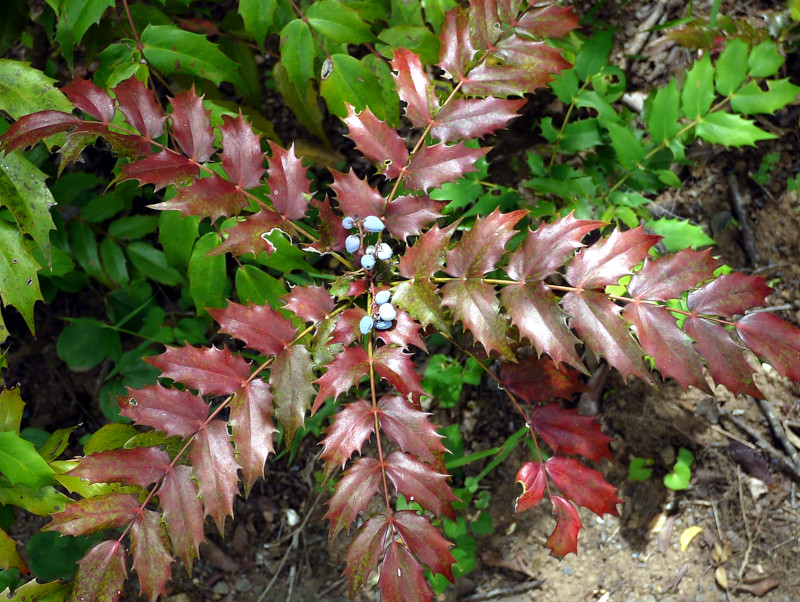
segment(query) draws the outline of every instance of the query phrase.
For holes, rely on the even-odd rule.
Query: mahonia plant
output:
[[[165,592],[173,560],[179,557],[190,571],[204,538],[204,518],[210,516],[222,533],[242,480],[245,497],[262,475],[279,423],[289,445],[309,412],[366,384],[364,397],[342,403],[322,441],[325,478],[344,468],[328,504],[329,542],[364,516],[348,548],[345,571],[352,597],[376,568],[383,600],[429,600],[432,596],[423,567],[453,580],[451,546],[431,521],[433,517],[454,517],[441,437],[419,404],[423,391],[408,348],[426,349],[424,335],[436,331],[475,354],[499,358],[499,372],[486,368],[524,420],[537,447],[542,439],[553,451],[548,460],[524,463],[516,477],[524,489],[516,504],[517,513],[540,503],[547,491],[558,522],[546,544],[557,558],[577,550],[580,505],[599,515],[617,514],[617,489],[584,462],[611,458],[608,438],[594,419],[545,401],[579,390],[578,373],[587,373],[575,346],[582,343],[623,375],[654,383],[645,355],[665,376],[710,392],[704,371],[734,392],[761,397],[744,354],[744,345],[786,377],[800,381],[800,331],[769,313],[745,313],[763,304],[771,290],[761,278],[735,273],[714,277],[720,263],[704,250],[657,257],[652,248],[660,238],[639,228],[602,235],[606,223],[567,217],[534,226],[525,211],[494,212],[466,227],[438,223],[440,205],[426,193],[467,173],[489,149],[468,147],[465,141],[490,135],[513,119],[525,101],[513,98],[541,87],[570,65],[542,38],[563,36],[578,26],[570,7],[532,7],[517,0],[471,0],[470,5],[447,12],[440,37],[443,79],[434,81],[415,53],[399,48],[391,61],[396,87],[416,137],[413,146],[368,109],[347,112],[348,136],[385,179],[377,188],[352,172],[332,171],[334,199],[312,200],[306,168],[293,152],[270,142],[266,163],[259,138],[242,117],[223,119],[220,151],[202,99],[192,89],[174,96],[165,114],[152,91],[135,77],[116,85],[111,94],[80,78],[62,90],[91,121],[58,110],[21,117],[0,140],[6,153],[66,131],[61,161],[70,162],[99,135],[124,159],[117,179],[174,188],[175,195],[154,207],[208,219],[230,218],[213,253],[256,254],[275,250],[266,235],[277,229],[310,252],[334,254],[346,270],[331,286],[296,286],[286,295],[283,309],[234,303],[208,310],[223,331],[260,356],[255,362],[231,348],[172,347],[148,360],[169,381],[129,392],[118,400],[123,415],[160,433],[130,445],[120,442],[80,458],[68,474],[100,485],[73,486],[83,497],[56,514],[46,529],[72,536],[119,528],[120,535],[95,545],[80,562],[72,593],[75,600],[115,600],[122,594],[129,551],[143,592],[152,601]],[[401,495],[423,510],[395,510],[394,496]],[[369,440],[374,441],[375,457],[359,454]]]

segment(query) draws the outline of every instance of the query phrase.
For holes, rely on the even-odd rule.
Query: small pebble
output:
[[[247,592],[252,590],[253,586],[249,579],[245,577],[240,577],[242,578],[237,579],[234,585],[234,589],[239,592]]]
[[[212,589],[212,593],[219,595],[227,595],[231,590],[229,585],[224,581],[218,581]]]

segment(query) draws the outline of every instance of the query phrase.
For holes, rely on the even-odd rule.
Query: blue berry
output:
[[[388,290],[382,290],[375,294],[375,302],[378,306],[389,302],[391,298],[391,292]]]
[[[389,303],[386,303],[379,306],[378,313],[380,319],[386,321],[391,321],[395,319],[397,315],[395,308]]]
[[[383,231],[385,227],[382,221],[376,216],[372,215],[365,218],[363,222],[364,229],[370,232],[379,232]]]
[[[353,228],[354,226],[354,221],[352,217],[348,216],[342,219],[342,226],[346,229],[348,230]]]
[[[375,255],[375,251],[376,249],[375,245],[369,245],[365,250],[365,254],[371,255]]]
[[[346,250],[350,253],[354,253],[360,248],[361,242],[359,236],[355,235],[351,235],[346,238],[345,245]]]
[[[360,332],[364,335],[368,334],[372,330],[374,323],[373,318],[369,316],[365,316],[361,318],[359,325]]]
[[[391,258],[393,254],[391,247],[385,243],[379,243],[377,246],[377,250],[376,254],[378,259],[383,260],[387,260]]]
[[[371,270],[375,265],[376,261],[374,255],[363,255],[360,261],[363,268],[367,270]]]
[[[375,322],[375,328],[378,330],[387,330],[391,328],[392,326],[392,321],[379,320]]]

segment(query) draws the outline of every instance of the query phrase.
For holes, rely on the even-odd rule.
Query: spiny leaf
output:
[[[162,371],[162,376],[182,383],[204,395],[208,394],[223,395],[233,393],[243,386],[249,375],[249,364],[240,356],[225,348],[218,349],[214,347],[196,348],[189,345],[183,347],[170,347],[162,354],[145,358],[148,363]]]
[[[153,184],[156,191],[171,185],[180,183],[195,177],[199,174],[200,170],[197,164],[183,156],[166,150],[122,166],[119,178],[121,181],[135,179],[139,181],[139,185]]]
[[[630,273],[631,269],[648,256],[649,250],[659,240],[658,236],[645,234],[642,227],[625,231],[614,230],[610,236],[601,240],[574,257],[567,267],[566,277],[571,285],[585,289],[600,288],[617,283],[620,278]]]
[[[261,149],[260,137],[244,119],[241,113],[234,119],[227,115],[223,116],[223,122],[221,126],[223,151],[221,155],[223,168],[230,179],[237,187],[246,190],[260,186],[262,177],[266,170],[263,166],[264,155]]]
[[[165,593],[166,582],[171,578],[171,566],[173,559],[167,551],[168,544],[165,531],[161,521],[161,514],[145,509],[142,513],[138,514],[131,527],[131,552],[133,556],[133,567],[138,575],[142,592],[153,602],[161,595]]]
[[[19,148],[25,149],[52,135],[71,130],[83,122],[70,113],[54,110],[39,112],[24,116],[9,126],[8,130],[0,137],[1,149],[7,154]]]
[[[153,91],[145,87],[143,83],[134,76],[116,85],[112,91],[116,97],[119,108],[125,116],[129,124],[133,126],[139,133],[151,140],[156,138],[164,132],[164,124],[167,118],[157,100]]]
[[[318,322],[325,318],[334,308],[334,303],[328,290],[325,287],[314,285],[308,286],[295,286],[285,297],[287,300],[285,307],[306,322]]]
[[[350,526],[355,520],[359,512],[365,511],[372,497],[378,493],[381,476],[380,463],[375,458],[363,457],[356,460],[353,464],[343,475],[337,484],[333,495],[328,503],[329,507],[328,511],[324,517],[331,521],[328,542],[330,548],[340,531],[344,529],[349,530]]]
[[[525,216],[526,212],[522,210],[515,211],[510,213],[500,213],[499,209],[495,209],[492,214],[484,218],[478,218],[471,230],[465,233],[462,237],[447,254],[447,264],[445,270],[448,274],[455,277],[478,278],[495,268],[497,263],[504,253],[506,244],[514,234],[513,229],[517,222]]]
[[[51,531],[57,531],[63,535],[79,536],[98,532],[110,528],[127,526],[134,518],[138,512],[140,505],[138,499],[135,495],[120,493],[111,494],[82,499],[67,505],[65,509],[52,515],[52,522],[45,526],[42,530]]]
[[[140,447],[132,449],[117,449],[91,454],[80,459],[77,467],[67,472],[68,475],[88,479],[91,483],[114,482],[137,486],[144,488],[160,480],[170,463],[169,455],[165,452],[156,447]]]
[[[444,332],[448,332],[448,326],[442,310],[442,300],[437,286],[429,280],[415,279],[411,281],[405,281],[396,286],[394,291],[393,300],[396,306],[404,309],[424,326],[432,325]]]
[[[415,244],[406,251],[400,260],[398,268],[401,275],[409,279],[428,279],[443,268],[446,255],[446,246],[459,223],[457,222],[443,229],[436,225],[421,235]]]
[[[203,105],[203,96],[198,97],[193,87],[176,95],[171,101],[172,109],[172,134],[183,152],[194,161],[201,163],[207,162],[216,151],[213,144],[214,140],[213,129],[210,124],[210,110],[206,110]]]
[[[396,130],[377,118],[367,106],[361,113],[356,113],[352,105],[346,104],[348,115],[343,121],[347,124],[349,130],[348,137],[356,144],[356,148],[377,166],[380,172],[390,179],[397,178],[408,161],[408,151],[404,140],[397,134]]]
[[[687,302],[689,309],[695,314],[709,314],[729,317],[738,314],[742,314],[748,309],[765,305],[766,296],[772,293],[773,289],[767,285],[762,277],[746,275],[738,272],[724,274],[703,286],[699,289],[690,293]]]
[[[270,141],[271,156],[268,160],[268,167],[270,194],[275,210],[281,215],[290,220],[303,219],[306,215],[310,193],[310,183],[307,177],[307,168],[303,166],[302,160],[296,156],[294,144],[287,150]]]
[[[256,479],[264,476],[264,468],[268,455],[274,451],[273,435],[278,432],[272,421],[273,409],[273,397],[268,385],[262,379],[256,379],[246,384],[242,390],[236,392],[231,400],[229,424],[232,430],[237,462],[242,468],[245,496],[248,496]]]
[[[246,343],[249,348],[254,349],[268,356],[275,356],[290,344],[296,335],[296,331],[292,324],[278,312],[264,305],[241,305],[229,300],[227,308],[221,309],[208,309],[209,313],[220,325],[220,330]]]
[[[332,170],[333,182],[330,186],[336,194],[336,200],[344,216],[357,217],[362,219],[370,215],[378,216],[382,214],[384,202],[383,197],[365,181],[359,178],[352,170],[346,173]]]
[[[115,601],[121,597],[124,583],[127,576],[125,549],[119,541],[113,540],[108,540],[95,545],[79,562],[72,593],[73,599],[78,600],[102,600]]]
[[[454,582],[452,565],[456,562],[448,549],[453,545],[443,538],[438,529],[432,526],[428,518],[412,510],[403,510],[395,513],[393,517],[393,523],[410,552],[436,573],[444,575],[449,581]]]
[[[448,475],[438,472],[431,466],[403,452],[398,450],[391,453],[385,460],[385,469],[387,478],[391,481],[398,493],[403,494],[409,501],[414,501],[437,516],[445,515],[455,521],[455,515],[451,504],[458,499],[447,484]]]
[[[121,409],[121,414],[133,420],[140,425],[151,426],[171,436],[187,437],[193,435],[200,427],[208,416],[209,411],[208,406],[201,398],[189,392],[176,389],[168,389],[158,384],[136,390],[128,388],[128,394],[117,398],[117,402]]]
[[[106,91],[88,80],[80,78],[75,78],[65,86],[61,90],[77,108],[105,124],[113,120],[115,112],[115,106],[114,102]]]
[[[447,282],[442,290],[442,304],[452,309],[454,317],[462,323],[484,347],[488,353],[495,351],[510,361],[514,356],[506,336],[507,324],[505,317],[500,313],[500,305],[494,287],[476,278],[472,278],[464,281],[455,281]]]
[[[415,365],[411,359],[411,354],[404,352],[403,348],[384,345],[376,350],[373,356],[373,365],[376,372],[401,394],[406,399],[410,394],[416,403],[425,392],[421,385],[421,380],[415,369]]]
[[[444,107],[436,114],[431,131],[433,136],[443,142],[449,142],[463,139],[480,138],[492,134],[499,129],[505,128],[508,121],[518,116],[517,111],[525,104],[527,100],[505,100],[491,97],[479,99],[456,99]]]
[[[433,114],[439,107],[439,102],[429,78],[423,69],[419,56],[404,48],[397,48],[391,62],[393,73],[399,96],[406,104],[405,115],[416,128],[424,128],[431,122]]]
[[[269,383],[274,397],[275,413],[284,429],[287,445],[290,445],[297,429],[303,426],[305,413],[310,404],[315,392],[311,384],[314,379],[312,370],[313,364],[309,351],[305,346],[297,344],[279,353],[271,367]]]
[[[375,569],[386,544],[386,538],[392,523],[385,514],[378,514],[371,517],[363,524],[350,544],[347,552],[346,567],[344,573],[349,579],[349,594],[352,599],[361,587],[366,584],[370,572]]]
[[[554,4],[537,10],[528,10],[514,24],[516,30],[536,38],[560,38],[579,27],[578,18],[572,6],[559,6]]]
[[[327,196],[321,201],[315,199],[309,202],[318,211],[320,223],[318,230],[319,239],[304,249],[307,250],[313,250],[319,253],[328,253],[332,251],[342,251],[345,247],[345,240],[349,233],[342,225],[338,215],[333,210],[330,203],[330,199]]]
[[[461,81],[476,52],[470,33],[469,12],[459,7],[455,7],[447,12],[439,37],[440,47],[439,65],[454,81]]]
[[[657,259],[648,258],[641,269],[633,275],[627,288],[630,295],[636,299],[657,300],[664,301],[675,298],[679,298],[682,293],[698,284],[713,277],[713,271],[723,264],[722,262],[712,257],[710,249],[701,252],[685,249],[678,253],[661,257]]]
[[[407,548],[401,545],[396,541],[392,541],[387,548],[381,569],[378,585],[381,592],[381,599],[387,602],[403,602],[412,600],[422,602],[429,602],[432,598],[433,594],[424,575],[422,566],[412,555]]]
[[[397,239],[404,240],[408,237],[420,234],[422,228],[431,223],[441,216],[440,210],[445,204],[435,201],[424,195],[418,196],[405,195],[396,198],[391,202],[386,204],[383,217],[387,230]]]
[[[516,476],[516,482],[522,485],[523,491],[521,495],[515,500],[515,513],[518,514],[539,504],[543,498],[545,490],[545,473],[540,462],[526,462],[520,468]]]
[[[609,446],[612,439],[603,433],[600,426],[592,416],[582,416],[578,414],[576,409],[568,410],[561,407],[556,403],[551,403],[535,407],[530,416],[529,421],[537,432],[553,450],[555,454],[579,455],[599,463],[602,458],[613,459]]]
[[[197,215],[201,218],[209,217],[213,221],[222,216],[235,216],[250,205],[245,194],[229,181],[214,173],[212,176],[195,180],[188,186],[179,187],[176,194],[172,199],[151,205],[151,208],[159,210],[178,210],[185,216]]]
[[[405,181],[408,187],[424,191],[434,188],[439,188],[444,183],[457,180],[465,174],[477,170],[475,163],[478,159],[489,152],[490,148],[469,148],[460,142],[449,146],[442,143],[431,146],[423,145],[412,158],[407,168]]]
[[[553,510],[557,517],[556,527],[546,542],[546,546],[551,549],[551,555],[557,558],[562,558],[569,553],[573,553],[577,554],[577,539],[578,533],[582,526],[575,506],[567,500],[560,496],[552,496]]]
[[[359,399],[344,406],[343,410],[335,415],[331,424],[326,431],[326,435],[322,442],[324,448],[320,456],[326,462],[324,476],[326,480],[337,466],[343,467],[355,451],[360,451],[364,442],[368,440],[374,431],[375,425],[374,415],[371,404],[364,400]]]
[[[268,238],[273,230],[286,230],[286,224],[285,219],[274,212],[263,209],[258,212],[240,219],[231,226],[224,229],[225,239],[211,254],[218,254],[229,253],[238,256],[250,253],[257,257],[263,250],[269,255],[275,251],[275,246]]]
[[[203,527],[204,523],[204,515],[202,506],[195,483],[191,480],[192,470],[189,466],[178,465],[165,473],[162,483],[157,492],[172,546],[173,553],[184,562],[190,572],[193,564],[193,560],[199,556],[199,546],[205,539]]]
[[[769,313],[763,312],[756,312],[745,316],[736,323],[736,329],[743,342],[758,356],[772,365],[784,378],[788,377],[795,382],[800,382],[800,331],[790,324]]]
[[[238,491],[238,478],[237,471],[239,466],[236,462],[225,422],[221,420],[212,420],[198,431],[189,454],[193,469],[193,474],[198,482],[200,498],[202,498],[205,515],[210,515],[214,520],[220,532],[224,533],[225,516],[233,516],[233,499]]]
[[[419,410],[411,403],[399,396],[387,396],[382,397],[378,403],[378,418],[381,429],[390,440],[398,444],[402,450],[416,455],[424,462],[436,464],[447,451],[441,441],[442,436],[436,432],[436,428],[428,419],[429,414]]]
[[[579,379],[579,372],[568,367],[561,369],[552,359],[531,357],[517,358],[517,363],[501,362],[499,375],[504,387],[516,396],[528,403],[546,402],[555,398],[570,399],[575,393],[588,390]]]
[[[376,336],[386,344],[402,347],[413,345],[426,352],[427,348],[423,340],[420,335],[421,328],[420,323],[411,318],[407,312],[400,310],[395,320],[394,325],[391,329],[382,331],[377,331]]]
[[[353,386],[358,384],[369,372],[369,358],[366,351],[361,347],[346,347],[342,353],[337,354],[327,368],[325,374],[314,382],[320,387],[312,407],[312,414],[316,412],[329,397],[337,398],[341,394],[346,392]]]
[[[617,506],[622,501],[616,497],[617,488],[608,483],[600,472],[587,467],[576,459],[554,456],[545,461],[545,470],[552,481],[565,496],[579,506],[585,507],[601,517],[606,513],[619,517]]]

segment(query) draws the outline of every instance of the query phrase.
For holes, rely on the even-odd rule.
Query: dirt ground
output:
[[[615,460],[600,466],[610,482],[620,487],[621,517],[598,517],[582,509],[579,553],[560,561],[550,557],[544,544],[556,522],[548,504],[515,517],[513,500],[520,492],[513,479],[526,451],[521,447],[480,484],[490,491],[494,533],[478,539],[477,566],[440,597],[441,601],[649,601],[800,600],[800,506],[799,479],[779,461],[787,452],[774,434],[762,405],[719,388],[714,397],[693,390],[685,394],[673,381],[654,388],[639,383],[625,387],[613,374],[604,384],[599,418],[611,436]],[[191,577],[176,565],[170,602],[290,600],[345,601],[347,580],[341,576],[346,542],[341,536],[331,552],[327,548],[326,496],[316,493],[314,441],[297,454],[306,464],[268,463],[266,479],[258,484],[248,500],[236,499],[236,521],[229,521],[224,539],[209,525],[209,544],[205,545]],[[765,276],[776,291],[769,299],[779,316],[800,325],[800,202],[796,193],[786,192],[786,180],[800,172],[797,107],[792,107],[766,126],[781,135],[779,139],[744,151],[728,151],[702,144],[692,149],[693,166],[681,175],[685,187],[656,199],[653,211],[689,218],[718,240],[719,255],[732,267]],[[81,411],[87,432],[99,427],[91,405],[103,377],[95,373],[63,376],[53,349],[58,325],[40,326],[38,340],[20,343],[5,382],[22,382],[34,425],[57,424]],[[522,425],[496,390],[475,388],[450,414],[433,417],[441,423],[461,422],[472,430],[464,435],[474,451],[496,445]],[[648,90],[684,69],[690,56],[654,34],[636,54],[650,58],[628,61],[633,86]],[[757,379],[778,422],[800,421],[800,386],[785,383],[766,365]],[[640,26],[661,3],[625,3],[621,8],[607,6],[601,17],[619,25],[615,60],[621,65]],[[666,489],[661,481],[682,446],[696,455],[689,489],[678,493]],[[730,173],[735,179],[753,230],[756,254],[745,248],[741,231],[724,226],[735,212]],[[779,152],[779,163],[766,187],[758,186],[746,173],[757,171],[765,153]],[[627,481],[629,461],[634,457],[654,459],[654,477],[645,482]],[[722,3],[726,15],[758,19],[771,5]],[[666,3],[663,19],[676,18],[684,2]],[[680,537],[695,525],[701,529],[683,550]],[[376,588],[361,592],[356,599],[362,602],[379,600]],[[25,360],[34,355],[46,358],[35,371]],[[130,583],[126,599],[136,600],[136,583]],[[695,3],[695,10],[708,9],[709,2]],[[468,474],[483,467],[469,465]]]

